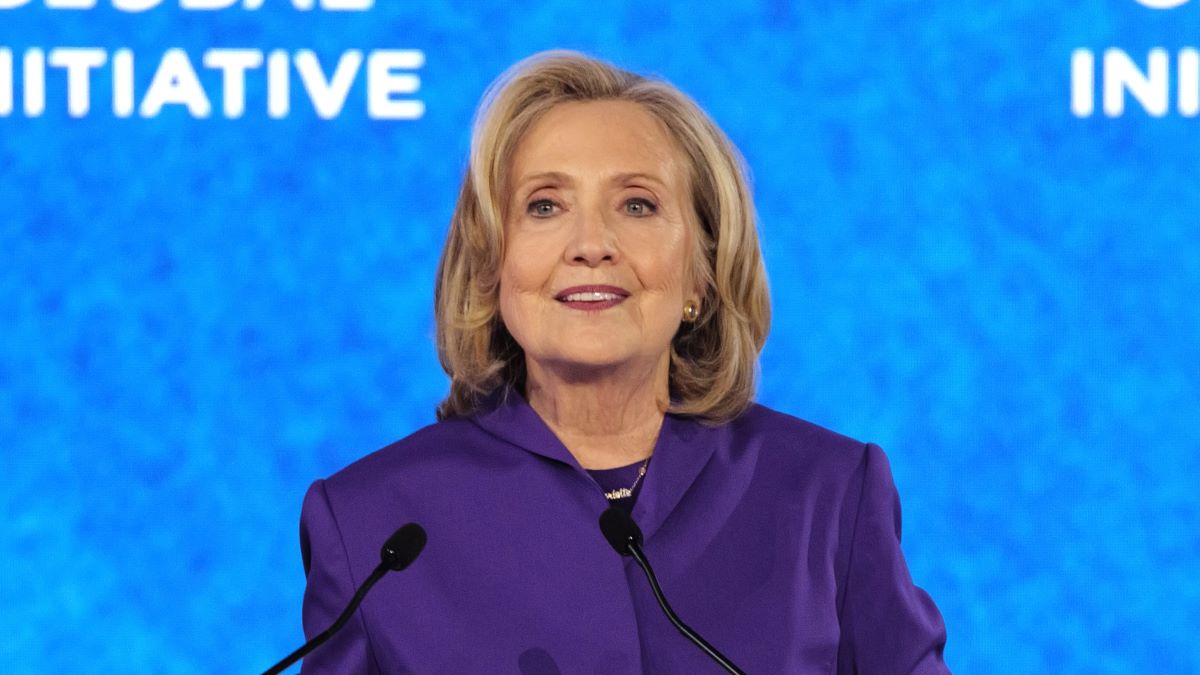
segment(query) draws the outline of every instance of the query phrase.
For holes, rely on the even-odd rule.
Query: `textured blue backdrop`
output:
[[[195,120],[176,105],[151,119],[114,117],[108,69],[93,75],[94,110],[81,120],[67,117],[61,70],[50,73],[45,114],[28,118],[20,108],[0,120],[0,598],[0,660],[8,672],[254,672],[297,644],[303,579],[297,548],[297,510],[309,482],[427,423],[446,385],[432,347],[431,278],[461,175],[472,109],[486,84],[507,65],[544,47],[575,47],[672,80],[697,98],[738,143],[752,167],[777,321],[763,358],[761,401],[887,448],[905,505],[905,546],[914,576],[941,605],[949,630],[948,663],[962,673],[1200,673],[1200,525],[1200,311],[1200,121],[1173,114],[1154,120],[1135,105],[1124,117],[1075,118],[1070,111],[1070,52],[1118,47],[1144,62],[1146,49],[1200,44],[1200,2],[1161,12],[1127,1],[932,3],[896,0],[687,4],[556,2],[515,10],[509,2],[378,2],[370,12],[298,12],[282,1],[257,11],[188,12],[173,1],[144,13],[48,10],[39,2],[0,12],[0,42],[18,62],[29,47],[86,46],[134,50],[142,92],[163,49],[181,46],[197,64],[208,46],[315,51],[328,64],[346,49],[420,48],[424,118],[406,122],[370,120],[360,76],[340,117],[320,120],[293,85],[291,116],[269,119],[261,78],[250,78],[244,118]],[[220,81],[209,71],[200,77],[219,112]]]

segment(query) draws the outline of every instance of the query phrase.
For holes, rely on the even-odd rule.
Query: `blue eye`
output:
[[[527,208],[527,213],[532,216],[542,218],[552,216],[556,212],[557,206],[554,202],[548,199],[539,199],[530,203]]]
[[[645,216],[653,214],[657,211],[658,206],[646,198],[633,198],[625,202],[625,211],[628,215],[637,216]]]

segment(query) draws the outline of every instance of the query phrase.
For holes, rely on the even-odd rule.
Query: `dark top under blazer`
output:
[[[304,501],[301,525],[302,554],[307,577],[302,623],[309,638],[329,626],[379,560],[379,547],[398,526],[414,520],[428,531],[428,546],[407,571],[385,575],[346,627],[305,661],[305,673],[709,673],[720,669],[675,630],[658,607],[641,569],[612,550],[596,524],[607,503],[599,487],[518,393],[510,393],[481,415],[433,424],[313,484]],[[899,546],[900,510],[887,459],[877,446],[861,443],[756,404],[734,421],[714,427],[667,415],[632,515],[645,533],[645,550],[675,611],[691,626],[748,673],[943,673],[944,623],[928,595],[913,585]]]

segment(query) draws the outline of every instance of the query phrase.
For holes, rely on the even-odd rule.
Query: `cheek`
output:
[[[508,295],[513,296],[525,293],[533,293],[540,290],[548,278],[548,274],[543,265],[538,264],[537,258],[519,250],[510,251],[509,259],[502,265],[500,277],[500,289],[501,297]]]
[[[519,246],[508,248],[506,259],[501,266],[498,292],[500,316],[511,334],[521,342],[525,337],[531,321],[535,321],[537,315],[542,309],[539,304],[552,267],[547,265],[537,256]]]
[[[505,263],[501,270],[499,285],[499,308],[502,320],[509,326],[511,331],[514,323],[519,321],[521,307],[519,301],[522,291],[522,277],[520,270],[509,264]]]
[[[671,237],[647,244],[641,249],[646,255],[642,256],[643,283],[647,289],[668,293],[673,296],[684,294],[689,280],[691,263],[693,254],[690,241],[686,234],[676,234]]]
[[[685,284],[686,272],[686,262],[674,257],[659,259],[654,266],[655,272],[652,278],[647,280],[647,287],[660,292],[672,299],[678,295],[682,295]]]
[[[510,292],[517,293],[535,292],[541,290],[549,280],[557,258],[553,253],[553,242],[544,236],[537,236],[526,233],[509,232],[505,256],[501,269],[501,281],[502,289],[507,287]]]
[[[520,300],[522,295],[517,291],[507,270],[502,270],[498,295],[498,310],[500,320],[506,328],[508,332],[523,348],[527,349],[529,318],[529,313]]]

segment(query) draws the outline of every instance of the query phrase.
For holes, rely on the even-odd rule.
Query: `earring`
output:
[[[699,311],[698,305],[694,300],[689,300],[685,302],[683,309],[683,321],[690,323],[694,322],[698,319]]]

